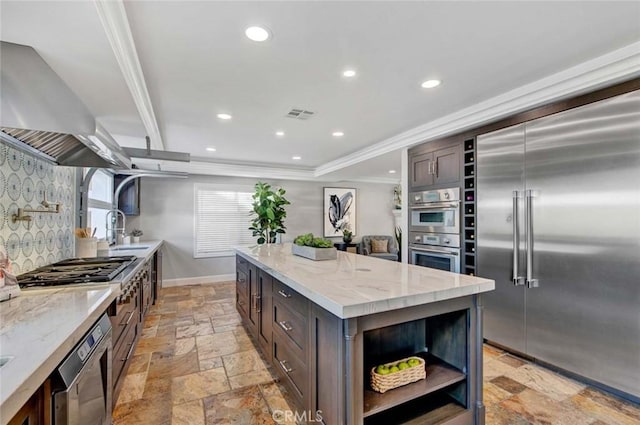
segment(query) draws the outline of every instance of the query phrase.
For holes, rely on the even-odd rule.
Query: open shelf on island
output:
[[[472,415],[472,409],[467,409],[451,397],[444,393],[437,392],[415,399],[409,402],[387,410],[375,415],[371,415],[363,419],[365,425],[387,425],[391,424],[400,425],[419,425],[454,424],[469,423]],[[463,419],[465,416],[467,420]]]
[[[374,391],[369,388],[365,389],[364,396],[364,417],[376,414],[393,407],[431,393],[466,379],[466,375],[455,368],[430,356],[426,356],[426,379],[397,388],[386,392],[382,394]]]

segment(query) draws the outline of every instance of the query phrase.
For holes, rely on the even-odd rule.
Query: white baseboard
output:
[[[222,274],[220,275],[215,275],[192,277],[187,278],[167,279],[163,279],[162,286],[163,288],[190,285],[200,284],[205,283],[211,283],[231,281],[235,281],[235,274]]]

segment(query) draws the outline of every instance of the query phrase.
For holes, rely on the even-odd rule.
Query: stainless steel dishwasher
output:
[[[108,425],[112,423],[112,333],[111,322],[105,313],[80,341],[58,367],[52,376],[53,410],[53,425]]]

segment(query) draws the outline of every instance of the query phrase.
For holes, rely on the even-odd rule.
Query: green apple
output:
[[[399,370],[398,366],[395,365],[393,366],[389,369],[390,374],[391,373],[399,372],[400,368]]]
[[[389,369],[386,366],[382,365],[381,365],[376,368],[376,373],[380,374],[381,375],[385,375],[390,373]]]
[[[418,359],[412,358],[408,360],[408,364],[411,368],[412,367],[420,365],[420,361]]]
[[[406,362],[400,362],[398,365],[398,369],[401,370],[402,370],[406,369],[410,367],[408,363]]]

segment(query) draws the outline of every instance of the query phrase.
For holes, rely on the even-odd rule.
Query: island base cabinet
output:
[[[334,425],[421,424],[484,425],[484,408],[482,404],[482,308],[477,294],[400,309],[343,319],[324,309],[263,270],[259,268],[256,288],[258,313],[253,321],[238,308],[246,326],[292,396],[289,415],[294,415],[298,423]],[[426,361],[426,379],[381,393],[371,390],[370,371],[374,366],[416,355]],[[271,326],[260,326],[268,321]]]

